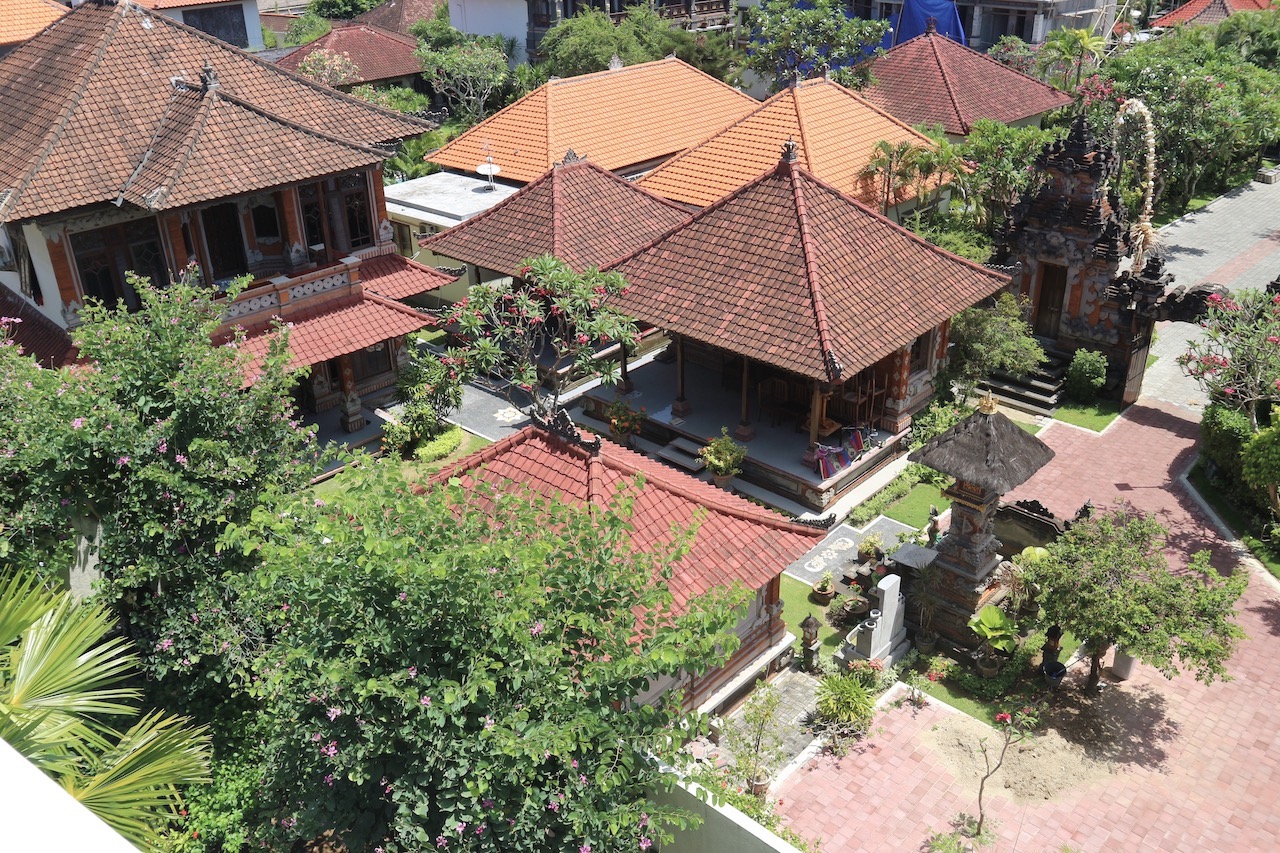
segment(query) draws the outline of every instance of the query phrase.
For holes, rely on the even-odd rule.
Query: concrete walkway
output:
[[[1191,286],[1200,283],[1219,283],[1233,290],[1263,287],[1280,274],[1280,183],[1268,185],[1251,182],[1161,229],[1168,270],[1174,274],[1178,285]],[[1158,327],[1158,338],[1152,353],[1160,358],[1149,368],[1144,381],[1143,394],[1156,399],[1198,409],[1207,402],[1202,391],[1183,376],[1175,359],[1186,351],[1188,340],[1200,333],[1198,327],[1183,323],[1161,323]]]
[[[1249,635],[1228,667],[1235,680],[1206,687],[1187,676],[1171,681],[1140,664],[1131,679],[1086,702],[1069,688],[1055,697],[1045,721],[1096,760],[1105,761],[1113,773],[1069,789],[1045,791],[1053,799],[1016,802],[1001,796],[989,797],[988,813],[999,821],[997,850],[1042,853],[1068,845],[1081,851],[1255,851],[1275,849],[1280,833],[1280,671],[1280,594],[1271,576],[1255,573],[1239,606],[1239,620]],[[787,822],[805,837],[822,839],[825,853],[917,849],[932,832],[944,830],[958,811],[975,812],[971,781],[957,779],[930,746],[929,731],[944,718],[945,709],[931,706],[918,714],[892,709],[876,718],[878,735],[843,759],[819,757],[786,780],[777,793]],[[1184,565],[1193,552],[1208,548],[1218,569],[1229,571],[1237,564],[1233,548],[1214,530],[1179,478],[1195,455],[1198,413],[1145,398],[1100,435],[1057,423],[1039,434],[1058,454],[1052,463],[1009,497],[1039,499],[1057,514],[1072,514],[1087,498],[1103,509],[1119,498],[1155,515],[1171,530],[1167,552],[1173,565]]]

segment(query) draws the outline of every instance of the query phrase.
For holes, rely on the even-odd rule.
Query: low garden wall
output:
[[[797,848],[727,803],[717,805],[709,799],[704,801],[693,791],[701,789],[693,783],[683,783],[674,787],[668,792],[659,791],[653,797],[658,803],[677,807],[702,816],[702,824],[696,829],[676,833],[674,842],[661,848],[661,853],[775,853],[802,853]]]

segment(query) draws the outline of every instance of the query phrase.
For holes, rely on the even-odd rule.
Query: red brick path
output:
[[[1104,719],[1107,748],[1119,772],[1098,782],[1063,793],[1049,801],[1020,804],[996,797],[987,810],[1000,823],[998,850],[1047,853],[1068,845],[1084,851],[1267,851],[1280,849],[1280,650],[1280,597],[1269,578],[1254,576],[1240,606],[1240,621],[1249,636],[1229,666],[1235,680],[1207,687],[1186,676],[1171,682],[1140,664],[1131,679],[1105,697],[1125,712]],[[916,850],[931,832],[943,829],[958,811],[974,812],[977,803],[923,743],[922,737],[948,710],[931,706],[916,716],[905,710],[890,710],[876,719],[883,730],[858,752],[841,759],[818,758],[784,782],[778,793],[787,822],[804,836],[822,839],[824,852]],[[1119,496],[1143,511],[1156,513],[1170,530],[1170,561],[1182,565],[1190,553],[1208,546],[1219,569],[1231,566],[1231,553],[1177,480],[1194,458],[1198,427],[1190,412],[1143,400],[1101,435],[1056,423],[1040,435],[1058,454],[1054,461],[1009,498],[1037,498],[1055,512],[1071,514],[1088,498],[1103,509]]]

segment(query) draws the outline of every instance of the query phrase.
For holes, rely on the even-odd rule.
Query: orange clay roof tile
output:
[[[525,259],[544,254],[553,254],[578,272],[601,266],[632,251],[689,218],[689,213],[679,206],[646,191],[586,160],[557,166],[484,213],[423,241],[422,246],[436,253],[518,278]]]
[[[616,300],[616,308],[644,322],[825,383],[842,381],[1007,285],[1009,278],[958,257],[927,242],[809,174],[802,166],[786,162],[697,214],[689,224],[676,229],[631,256],[609,266],[624,274],[631,289]]]
[[[66,7],[49,0],[6,0],[3,11],[0,15],[0,45],[9,45],[23,42],[37,34],[69,11]]]
[[[985,118],[1011,124],[1069,104],[1073,101],[1067,94],[935,32],[927,32],[896,46],[870,63],[873,81],[862,93],[868,101],[914,125],[941,126],[947,134],[968,135],[974,121]]]
[[[1218,23],[1237,12],[1265,10],[1271,5],[1271,0],[1191,0],[1150,23],[1154,27],[1168,27],[1191,23],[1204,25]]]
[[[503,179],[524,183],[538,178],[571,149],[612,172],[668,157],[685,149],[748,112],[757,101],[673,57],[623,68],[550,81],[428,156],[429,161],[468,173],[492,155]]]
[[[386,298],[399,300],[437,289],[455,281],[455,277],[407,258],[397,253],[376,256],[362,260],[359,269],[360,281],[366,291],[371,291]]]
[[[456,476],[465,482],[484,482],[506,493],[530,491],[543,498],[561,497],[578,504],[605,504],[640,475],[645,479],[634,496],[631,543],[640,552],[670,544],[678,533],[701,520],[690,550],[676,565],[669,585],[679,610],[692,598],[713,588],[739,582],[752,591],[760,588],[822,540],[824,531],[790,522],[777,514],[604,439],[596,455],[532,425],[435,474],[431,482],[441,484]]]
[[[438,8],[447,0],[387,0],[368,11],[356,16],[355,21],[380,27],[397,33],[408,34],[411,26],[418,21],[434,19]]]
[[[253,106],[260,116],[273,116],[315,138],[337,138],[355,147],[391,142],[431,130],[430,124],[378,108],[311,82],[129,1],[88,0],[0,61],[0,186],[0,221],[24,219],[117,200],[132,176],[152,158],[151,144],[163,138],[174,144],[162,120],[172,107],[175,77],[199,86],[206,61],[215,73],[221,94]],[[249,155],[231,148],[225,153],[244,162],[226,165],[226,177],[219,182],[211,173],[202,201],[243,193],[239,170],[263,167],[260,151]],[[326,161],[332,148],[317,141],[301,150],[287,149],[302,167],[313,155]],[[308,172],[316,176],[327,173],[323,162]]]
[[[905,142],[931,147],[934,142],[839,84],[819,78],[785,88],[745,116],[689,150],[658,167],[639,181],[641,186],[667,198],[703,207],[748,183],[774,167],[780,146],[790,137],[800,145],[800,164],[841,191],[873,205],[877,199],[876,182],[864,173],[878,141]]]

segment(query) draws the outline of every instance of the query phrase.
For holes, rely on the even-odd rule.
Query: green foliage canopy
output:
[[[748,8],[748,24],[752,32],[745,65],[764,79],[771,81],[775,91],[794,79],[804,79],[833,69],[842,83],[860,85],[867,81],[867,67],[855,65],[880,44],[889,26],[888,21],[872,21],[849,17],[844,4],[835,0],[815,0],[804,7],[797,6],[793,0],[764,0],[760,5]]]
[[[977,306],[962,310],[952,321],[949,334],[950,344],[949,361],[936,382],[944,395],[953,381],[958,388],[960,401],[966,401],[981,380],[997,370],[1016,375],[1028,375],[1047,359],[1027,320],[1028,301],[1005,292],[999,295],[991,307]]]
[[[1189,343],[1188,351],[1177,359],[1184,372],[1198,383],[1215,403],[1245,412],[1253,431],[1258,430],[1258,406],[1260,402],[1276,399],[1280,394],[1280,297],[1258,290],[1244,290],[1224,298],[1216,293],[1210,296],[1207,313],[1201,324],[1205,333]]]

